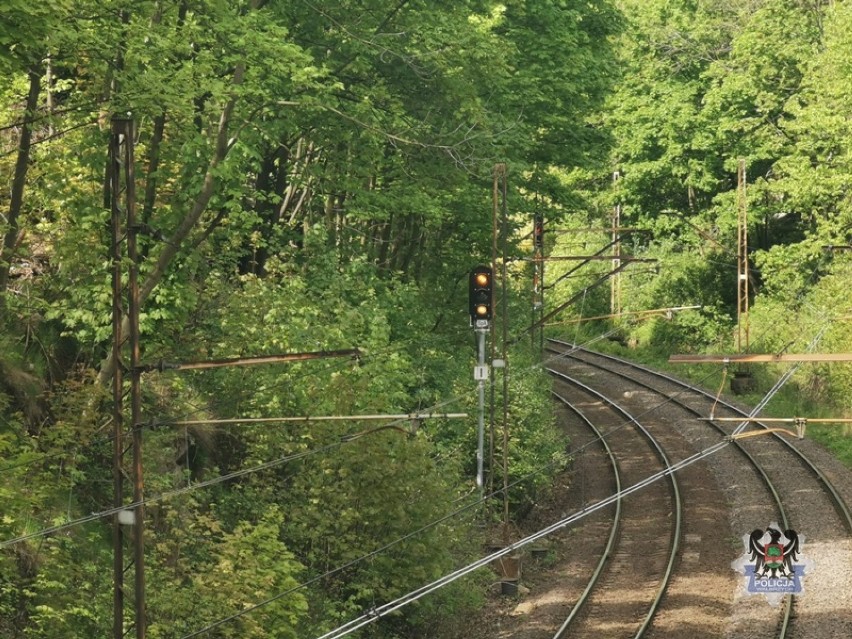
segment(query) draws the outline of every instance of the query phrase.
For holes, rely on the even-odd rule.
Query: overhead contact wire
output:
[[[632,485],[543,529],[483,558],[390,602],[373,609],[359,617],[317,638],[318,639],[338,639],[439,589],[484,566],[579,520],[663,478],[706,458],[727,447],[733,440],[728,437]],[[786,372],[767,393],[761,401],[749,414],[749,418],[754,417],[771,399],[790,378],[799,366],[795,365]],[[810,343],[809,348],[815,347],[825,330],[824,328]],[[745,421],[734,430],[732,436],[747,428],[749,422]]]
[[[340,567],[333,569],[306,582],[249,607],[181,638],[186,639],[200,635],[241,617],[300,589],[339,572],[344,569],[375,556],[396,545],[408,539],[462,514],[502,494],[504,490],[498,489],[457,510],[414,531],[403,537],[358,558]],[[600,433],[598,437],[571,452],[576,455],[600,441],[606,446],[606,437],[632,424],[631,419],[625,421],[605,432]],[[532,471],[509,484],[507,488],[511,489],[527,481],[560,463],[560,460],[555,460]],[[642,417],[656,410],[670,402],[674,398],[668,398],[662,402],[637,415],[636,418]],[[578,347],[574,347],[569,352],[573,352]],[[559,358],[554,357],[547,361]]]

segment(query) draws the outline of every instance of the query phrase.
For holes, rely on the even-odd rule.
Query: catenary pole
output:
[[[145,600],[144,514],[144,491],[141,401],[140,334],[140,299],[138,278],[139,272],[139,256],[137,240],[134,147],[134,124],[132,118],[123,121],[127,152],[126,171],[127,179],[126,196],[127,218],[127,249],[129,261],[128,303],[131,391],[130,396],[131,403],[133,502],[140,504],[134,511],[133,540],[135,576],[134,593],[135,626],[137,639],[144,639],[147,631],[147,618]]]
[[[503,536],[505,545],[509,545],[508,452],[509,441],[508,422],[508,367],[507,356],[508,334],[508,297],[507,282],[508,276],[507,269],[508,217],[507,194],[507,173],[505,163],[499,174],[500,224],[501,248],[502,257],[501,262],[501,356],[500,366],[502,373],[502,432],[503,436],[502,457],[503,485]]]
[[[119,125],[114,121],[108,154],[108,168],[109,174],[107,182],[106,205],[111,210],[111,246],[110,253],[112,264],[112,327],[113,353],[119,359],[123,343],[122,321],[124,316],[122,276],[123,272],[122,255],[123,234],[121,209],[123,137]],[[123,386],[123,366],[118,363],[112,380],[113,462],[113,506],[119,509],[124,503],[123,459],[124,449]],[[113,628],[112,639],[124,639],[124,534],[118,511],[113,517]]]

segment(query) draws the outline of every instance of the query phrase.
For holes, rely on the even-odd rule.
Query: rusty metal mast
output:
[[[621,243],[620,239],[621,213],[621,203],[617,202],[614,206],[612,220],[612,242],[614,255],[612,261],[612,269],[614,274],[611,280],[611,306],[610,310],[611,314],[616,315],[621,313],[621,275],[620,271],[621,259]],[[617,188],[620,177],[620,173],[616,170],[613,174],[613,187]]]
[[[738,311],[737,348],[739,354],[749,350],[749,319],[748,315],[749,301],[749,275],[747,230],[748,226],[746,191],[746,159],[740,159],[738,166],[737,210],[738,216],[738,284],[737,289]]]
[[[111,212],[112,307],[112,323],[113,353],[117,360],[112,382],[113,404],[112,409],[113,431],[113,506],[117,508],[124,505],[124,473],[122,464],[124,449],[123,388],[123,368],[120,363],[120,355],[123,344],[122,324],[124,315],[122,275],[123,271],[122,256],[123,235],[120,203],[122,194],[122,162],[125,155],[124,139],[117,124],[113,122],[113,131],[110,139],[108,167],[109,175],[106,203]],[[121,639],[124,634],[124,552],[124,533],[118,512],[113,518],[113,639]]]
[[[114,505],[117,509],[127,503],[124,494],[125,462],[126,449],[124,445],[126,430],[123,415],[123,372],[129,368],[131,378],[130,398],[131,408],[130,418],[132,499],[137,505],[143,500],[143,486],[141,416],[141,380],[139,328],[138,252],[136,243],[134,150],[133,145],[134,128],[132,119],[116,117],[112,120],[109,150],[109,204],[111,212],[112,241],[111,245],[113,297],[113,351],[116,362],[113,383],[113,432],[114,438],[113,459]],[[113,523],[114,556],[113,561],[113,639],[122,639],[125,635],[124,623],[126,590],[124,576],[133,567],[134,628],[137,639],[144,639],[146,632],[144,557],[144,507],[139,504],[133,509],[116,512]],[[127,254],[130,264],[127,298],[129,335],[126,341],[123,332],[124,316],[122,274],[124,269],[122,247],[126,232]],[[125,525],[132,529],[132,562],[125,567]],[[129,343],[129,367],[122,362],[122,353],[125,342]]]

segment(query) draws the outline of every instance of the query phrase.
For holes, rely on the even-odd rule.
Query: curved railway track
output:
[[[595,569],[581,595],[556,633],[554,638],[600,636],[599,626],[604,615],[611,631],[616,629],[631,631],[635,628],[634,636],[640,637],[649,626],[668,586],[680,543],[683,506],[677,476],[669,474],[667,491],[662,483],[654,485],[634,498],[625,506],[618,499],[607,544]],[[612,470],[616,491],[620,492],[622,485],[622,473],[627,484],[639,483],[652,469],[665,470],[670,468],[670,462],[661,444],[638,420],[600,393],[572,378],[555,370],[550,370],[562,386],[574,392],[574,401],[554,389],[555,398],[572,408],[593,431],[606,450]],[[585,395],[593,401],[587,412],[615,412],[615,420],[623,420],[625,427],[602,433],[584,411],[577,408],[579,394],[581,403]],[[628,590],[639,596],[629,605],[613,605]],[[641,593],[630,587],[638,572],[646,583]],[[674,521],[670,522],[667,515],[674,512]]]
[[[684,543],[677,563],[671,562],[675,578],[659,587],[655,605],[647,612],[646,622],[633,633],[616,633],[599,608],[586,618],[594,618],[598,636],[644,636],[646,629],[651,637],[738,637],[767,636],[771,628],[775,637],[852,637],[852,609],[848,594],[852,589],[852,517],[846,502],[852,495],[852,480],[836,464],[827,472],[820,467],[828,462],[823,454],[818,465],[801,448],[780,437],[768,435],[748,440],[738,440],[710,458],[676,473],[683,478],[686,517]],[[698,388],[626,361],[577,348],[565,342],[548,340],[548,350],[559,355],[551,363],[557,385],[570,382],[579,389],[579,378],[588,390],[613,397],[644,421],[651,420],[654,435],[677,461],[727,437],[733,428],[695,418],[711,415],[745,416],[746,412]],[[774,521],[805,536],[804,554],[827,569],[806,577],[806,597],[789,598],[776,610],[759,597],[746,597],[736,573],[730,567],[731,560],[744,552],[740,536]],[[554,637],[584,636],[578,628],[578,609],[596,592],[606,592],[607,586],[600,576],[606,572],[607,548],[578,600]],[[610,421],[608,427],[597,426],[616,452],[618,448],[608,432],[623,430]],[[828,475],[833,473],[842,485],[836,487]],[[709,605],[715,614],[702,614]]]
[[[585,497],[585,481],[586,473],[600,470],[592,464],[586,465],[588,458],[585,454],[587,448],[592,444],[598,445],[605,454],[612,476],[612,490],[617,494],[621,492],[623,485],[617,459],[610,445],[604,435],[576,404],[554,390],[552,394],[566,409],[571,411],[592,434],[594,439],[584,441],[579,447],[584,453],[579,461],[575,459],[575,467],[583,464],[582,473],[584,480],[582,506],[588,503]],[[555,637],[561,639],[574,622],[601,576],[617,544],[622,514],[622,499],[616,501],[605,545],[585,587],[556,633]],[[608,494],[609,482],[603,482],[603,498]]]

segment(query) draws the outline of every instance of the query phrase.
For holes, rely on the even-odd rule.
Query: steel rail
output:
[[[774,437],[790,451],[801,459],[806,467],[810,470],[827,489],[838,513],[844,521],[846,527],[852,536],[852,512],[831,481],[814,462],[788,440],[777,433],[772,433]],[[694,386],[663,373],[645,367],[614,356],[597,353],[581,347],[577,347],[578,351],[586,352],[632,367],[668,381],[675,384],[692,390],[711,400],[716,401],[716,397],[705,390]],[[717,403],[740,415],[748,417],[747,413],[733,405],[723,399],[719,398]],[[756,424],[767,430],[773,429],[757,420]],[[661,392],[657,389],[649,388],[657,392]],[[569,357],[575,356],[568,353]],[[724,432],[720,427],[720,432]]]
[[[642,637],[648,629],[658,609],[668,587],[674,570],[674,565],[680,546],[680,541],[682,529],[683,505],[678,482],[674,472],[668,475],[672,488],[673,499],[675,510],[675,522],[671,540],[668,562],[655,597],[644,619],[633,638],[638,639]],[[564,381],[580,388],[585,392],[596,397],[621,414],[639,430],[652,445],[658,457],[666,469],[670,469],[672,465],[665,452],[656,439],[646,428],[627,411],[609,398],[592,388],[560,372],[547,368],[550,374]],[[567,630],[567,623],[563,625],[553,639],[563,639]]]
[[[748,417],[747,413],[726,401],[713,395],[701,388],[687,383],[663,373],[618,357],[581,348],[575,348],[570,342],[549,338],[551,342],[565,346],[569,346],[574,350],[566,355],[588,365],[626,379],[637,385],[662,395],[685,410],[701,418],[702,413],[665,392],[626,374],[576,356],[578,351],[623,365],[669,382],[711,400],[737,414]],[[771,428],[759,422],[755,422],[769,432],[801,460],[802,465],[814,475],[821,484],[825,486],[836,510],[843,520],[846,527],[852,535],[852,516],[847,505],[828,478],[807,456]],[[772,494],[781,519],[785,528],[789,528],[790,524],[779,493],[761,465],[744,447],[737,439],[733,443],[760,475],[762,480]],[[784,612],[778,635],[779,639],[785,638],[791,624],[793,597],[787,597]],[[709,421],[709,425],[726,438],[729,434],[716,423]],[[554,348],[554,352],[562,352]]]
[[[567,629],[576,617],[588,599],[604,568],[610,558],[618,536],[622,512],[622,500],[620,497],[616,502],[616,511],[613,517],[613,522],[608,540],[601,557],[583,592],[572,608],[568,616],[555,635],[553,639],[562,639]],[[588,418],[585,414],[552,389],[551,394],[577,415],[589,428],[603,447],[610,461],[616,486],[616,493],[620,495],[622,488],[621,479],[616,458],[604,435]]]

